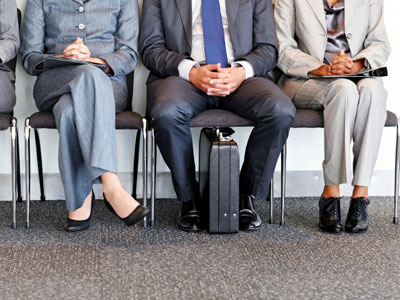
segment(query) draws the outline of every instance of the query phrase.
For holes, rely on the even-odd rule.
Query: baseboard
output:
[[[323,186],[323,176],[322,171],[287,171],[287,180],[286,197],[307,197],[320,196]],[[370,196],[392,196],[394,193],[394,172],[389,170],[377,170],[374,173],[369,191]],[[45,199],[52,200],[64,199],[64,192],[59,174],[44,174]],[[176,198],[169,172],[161,172],[157,174],[157,183],[156,198]],[[11,176],[7,174],[0,174],[0,200],[11,200]],[[38,174],[32,174],[31,183],[31,199],[40,199],[40,192]],[[121,173],[119,176],[125,188],[130,192],[132,191],[132,173]],[[276,197],[280,197],[281,175],[277,170],[274,180],[274,192]],[[142,198],[142,178],[141,173],[138,176],[137,194],[138,198]],[[349,185],[341,185],[342,195],[349,196],[353,187]],[[97,198],[101,198],[102,192],[100,185],[96,185],[94,190]],[[25,199],[25,177],[22,173],[22,198]],[[150,181],[148,181],[148,191],[150,191]]]

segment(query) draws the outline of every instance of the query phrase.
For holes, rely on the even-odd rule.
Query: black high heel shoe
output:
[[[64,227],[67,232],[75,232],[82,231],[86,230],[90,228],[91,218],[93,210],[93,208],[95,200],[95,195],[93,191],[92,190],[92,194],[91,211],[89,217],[85,220],[75,220],[68,218],[67,217],[67,222]]]
[[[124,225],[130,226],[134,225],[145,217],[150,213],[150,209],[147,208],[140,204],[133,210],[131,214],[124,218],[119,217],[111,205],[107,200],[103,192],[104,202],[106,207],[121,220],[126,224]]]

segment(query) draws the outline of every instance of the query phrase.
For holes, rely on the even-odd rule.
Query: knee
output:
[[[340,96],[336,98],[340,98],[355,99],[358,101],[359,96],[357,86],[353,81],[346,79],[339,79],[334,82],[334,83],[331,90],[334,94]],[[340,100],[338,100],[342,102],[344,101]]]
[[[164,128],[173,127],[182,124],[189,123],[192,115],[189,105],[185,103],[176,103],[176,101],[171,101],[160,99],[158,99],[162,101],[156,101],[156,102],[151,111],[151,116],[153,124],[155,124],[155,127],[160,127]]]
[[[90,64],[85,64],[87,65],[83,65],[77,66],[78,72],[79,75],[86,78],[95,79],[108,79],[107,75],[99,68],[95,66]]]
[[[74,122],[74,112],[72,102],[71,98],[70,100],[70,95],[63,95],[56,104],[53,109],[53,113],[55,117],[57,124],[57,126],[62,126],[65,124],[73,124]]]
[[[262,107],[259,111],[260,114],[258,118],[257,117],[258,121],[272,123],[278,128],[289,128],[293,122],[296,112],[296,108],[292,102],[287,96],[282,93],[282,95],[278,95],[275,97],[267,99]]]
[[[376,105],[380,107],[385,107],[387,94],[386,96],[386,90],[385,90],[381,81],[376,79],[364,79],[359,81],[357,85],[358,91],[361,99],[362,97],[362,102],[368,102],[369,105]],[[360,103],[363,104],[368,104],[366,103]]]

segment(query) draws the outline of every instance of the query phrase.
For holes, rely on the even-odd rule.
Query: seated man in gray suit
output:
[[[199,196],[199,188],[196,179],[191,134],[189,126],[190,120],[203,111],[212,108],[222,108],[233,112],[256,123],[248,142],[240,178],[240,229],[255,230],[260,229],[261,221],[254,208],[253,199],[266,197],[279,154],[286,141],[295,112],[295,108],[289,99],[270,79],[268,74],[276,65],[278,52],[271,0],[248,1],[238,0],[218,0],[144,0],[143,5],[140,44],[142,60],[151,73],[147,82],[148,113],[151,115],[157,143],[163,157],[171,171],[173,183],[178,199],[182,204],[177,226],[184,231],[199,231],[199,214],[196,206]]]
[[[12,112],[16,99],[14,88],[15,74],[5,64],[14,58],[18,52],[19,44],[19,38],[16,2],[13,0],[8,0],[6,1],[0,1],[0,113],[7,113]]]

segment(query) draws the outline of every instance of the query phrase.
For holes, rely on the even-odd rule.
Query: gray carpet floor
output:
[[[66,217],[65,206],[62,201],[32,202],[31,218],[33,227],[28,230],[23,227],[24,203],[18,203],[19,228],[15,230],[10,228],[11,202],[0,202],[0,299],[400,299],[400,226],[392,225],[392,198],[372,198],[370,208],[370,228],[367,233],[359,235],[344,234],[336,235],[322,234],[317,227],[317,198],[292,198],[287,200],[287,226],[265,224],[259,232],[228,235],[217,235],[185,233],[175,229],[175,219],[179,207],[176,200],[160,200],[156,202],[156,227],[144,228],[139,225],[128,228],[106,210],[102,201],[96,201],[91,229],[85,232],[72,234],[63,231],[63,225]],[[257,205],[263,220],[267,221],[269,203],[258,201]],[[342,204],[342,215],[345,220],[348,204],[347,198]]]

